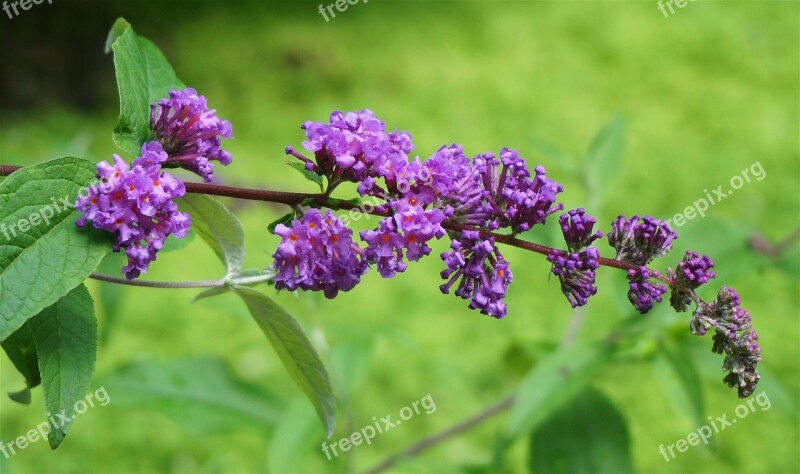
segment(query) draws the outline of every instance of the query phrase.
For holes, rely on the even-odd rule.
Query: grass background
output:
[[[117,115],[112,57],[101,55],[104,37],[114,18],[125,15],[137,31],[160,45],[183,81],[205,94],[220,116],[233,122],[236,139],[225,143],[235,162],[216,173],[221,184],[312,192],[312,185],[284,165],[283,147],[301,144],[303,120],[324,120],[331,110],[373,109],[390,127],[412,131],[417,151],[424,159],[444,143],[462,143],[469,154],[512,146],[566,187],[561,200],[570,209],[594,200],[571,171],[597,130],[616,113],[626,116],[625,153],[604,201],[587,210],[605,224],[620,213],[670,217],[758,161],[767,178],[749,183],[680,229],[676,249],[661,265],[673,265],[687,247],[711,255],[720,275],[702,294],[711,298],[722,284],[735,287],[752,314],[763,351],[763,386],[774,405],[715,436],[715,449],[696,447],[667,463],[657,450],[699,428],[661,386],[650,360],[657,348],[645,340],[635,356],[612,363],[594,383],[622,410],[629,429],[634,465],[640,472],[799,472],[797,411],[800,389],[800,340],[797,243],[777,261],[754,253],[742,242],[755,233],[775,243],[796,229],[799,223],[800,4],[796,2],[695,1],[666,19],[652,2],[532,2],[371,1],[354,5],[326,24],[313,2],[74,2],[58,0],[1,20],[3,49],[0,130],[0,163],[29,164],[72,153],[99,162],[116,151],[110,137]],[[468,310],[464,301],[438,293],[441,261],[433,255],[390,281],[371,272],[356,289],[329,302],[318,295],[281,293],[275,297],[301,320],[333,370],[348,401],[339,418],[334,440],[430,394],[438,408],[432,415],[421,415],[329,463],[318,448],[324,437],[311,412],[240,303],[230,296],[188,304],[195,292],[103,287],[90,281],[104,338],[98,354],[96,387],[107,381],[111,403],[80,416],[63,446],[54,453],[41,441],[0,464],[2,472],[333,472],[363,470],[414,441],[448,427],[511,393],[527,370],[561,341],[572,315],[542,257],[509,248],[515,280],[508,295],[509,317],[499,322]],[[491,465],[494,444],[506,421],[504,414],[395,468],[399,472],[446,472],[525,471],[528,441],[514,443],[501,465]],[[169,376],[162,386],[196,386],[220,411],[192,410],[190,401],[166,402],[167,398],[111,389],[130,362],[169,367],[186,360],[181,380]],[[680,344],[697,359],[707,417],[731,413],[740,402],[721,382],[721,359],[710,353],[710,339],[689,336],[685,315],[669,315],[681,331]],[[623,275],[609,268],[598,272],[599,294],[590,301],[578,333],[579,339],[598,339],[627,316]],[[223,270],[211,252],[196,238],[182,250],[161,255],[146,278],[160,280],[217,278]],[[277,241],[265,226],[285,211],[279,206],[227,201],[241,219],[247,234],[248,266],[268,266]],[[236,386],[274,409],[274,423],[225,416],[227,388],[213,383],[214,360],[223,360]],[[31,408],[0,398],[0,440],[7,442],[44,420],[39,388]],[[24,382],[5,357],[1,358],[0,390],[18,390]],[[561,159],[539,152],[542,141],[565,153]],[[448,247],[440,240],[432,255]]]

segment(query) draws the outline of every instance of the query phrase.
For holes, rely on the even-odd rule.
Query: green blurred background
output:
[[[710,352],[711,340],[689,335],[687,314],[676,315],[666,305],[641,319],[648,328],[638,342],[619,354],[590,382],[623,413],[634,467],[639,472],[800,472],[798,405],[800,389],[800,258],[796,241],[777,256],[755,251],[749,240],[757,235],[774,245],[800,225],[800,47],[800,2],[694,1],[665,19],[654,1],[587,2],[372,1],[356,3],[326,23],[314,2],[81,2],[54,0],[1,22],[0,163],[25,165],[69,154],[100,162],[116,151],[110,136],[118,113],[112,57],[102,53],[107,30],[119,15],[160,46],[182,80],[204,94],[220,116],[232,122],[236,138],[224,144],[234,154],[234,165],[216,170],[219,184],[313,192],[313,186],[283,164],[286,144],[300,145],[304,120],[325,120],[330,111],[370,108],[393,129],[409,130],[423,159],[444,143],[461,143],[469,155],[511,146],[566,187],[561,199],[567,208],[586,206],[605,226],[619,213],[670,217],[758,161],[767,178],[753,181],[681,228],[675,250],[658,265],[674,265],[687,247],[712,256],[719,274],[700,294],[712,299],[721,284],[735,287],[752,314],[763,351],[761,386],[773,404],[714,436],[712,447],[697,446],[667,463],[657,450],[696,430],[707,417],[731,416],[741,400],[721,383],[721,358]],[[469,310],[464,301],[438,291],[444,240],[435,243],[433,254],[390,281],[371,272],[357,288],[329,302],[319,295],[280,293],[275,298],[301,320],[332,372],[341,402],[334,441],[430,394],[437,411],[419,416],[329,462],[319,448],[325,437],[314,414],[239,301],[229,295],[189,304],[196,291],[126,288],[90,282],[102,335],[94,387],[105,386],[112,402],[79,416],[64,444],[54,453],[41,441],[0,462],[1,472],[340,472],[364,470],[419,439],[449,427],[506,397],[538,362],[554,352],[570,330],[578,341],[599,340],[631,318],[622,272],[604,268],[598,272],[598,292],[584,311],[571,311],[542,257],[513,249],[505,252],[516,278],[508,295],[509,316],[500,322]],[[529,469],[531,452],[547,452],[548,441],[602,428],[603,421],[588,415],[573,425],[518,440],[505,450],[497,446],[508,420],[506,412],[391,468],[397,472],[522,472]],[[601,126],[620,114],[624,117],[624,151],[598,191],[585,187],[580,158]],[[182,249],[160,255],[146,279],[189,280],[218,278],[224,269],[198,238]],[[246,230],[249,267],[268,267],[277,240],[265,228],[286,209],[262,203],[224,201],[238,214]],[[0,398],[0,440],[8,442],[44,420],[40,388],[30,408]],[[662,361],[667,348],[692,363],[682,386]],[[18,390],[25,382],[3,355],[0,392]],[[557,226],[547,225],[533,236],[556,244]],[[590,438],[571,457],[609,442]],[[122,264],[112,258],[103,269],[111,273]],[[374,219],[357,223],[359,229],[377,225]],[[612,465],[599,464],[593,470],[614,471]]]

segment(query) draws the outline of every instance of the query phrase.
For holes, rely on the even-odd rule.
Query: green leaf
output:
[[[244,301],[253,317],[269,340],[289,374],[307,396],[315,408],[328,436],[332,434],[335,422],[336,404],[328,374],[316,351],[298,322],[284,309],[275,303],[267,296],[250,288],[236,286],[232,288]]]
[[[20,373],[25,378],[26,386],[18,392],[9,392],[9,397],[13,400],[23,404],[30,404],[31,398],[30,389],[39,385],[41,381],[38,364],[38,359],[36,353],[36,348],[30,328],[30,320],[26,323],[0,344],[14,365]]]
[[[209,196],[201,194],[187,194],[177,201],[180,208],[189,212],[192,218],[192,228],[211,248],[226,266],[228,278],[240,274],[245,257],[244,234],[241,225],[234,215],[222,204]]]
[[[705,423],[704,408],[704,401],[701,380],[694,361],[687,351],[675,346],[674,342],[664,341],[658,349],[651,365],[663,393],[678,416],[691,416],[692,426],[700,426]]]
[[[289,226],[295,218],[295,212],[290,212],[272,222],[268,226],[268,230],[271,234],[275,234],[275,229],[277,225],[282,224],[286,226]]]
[[[291,167],[301,173],[306,179],[315,183],[319,186],[321,192],[324,188],[323,181],[323,177],[314,172],[309,170],[305,168],[305,164],[301,162],[291,161],[285,162]]]
[[[630,437],[624,416],[605,395],[595,389],[586,389],[571,402],[545,421],[530,437],[530,447],[529,472],[566,473],[594,473],[599,472],[630,473],[634,472],[630,448]]]
[[[111,52],[114,42],[128,30],[131,29],[131,25],[123,18],[118,18],[115,22],[110,31],[106,41],[104,52],[107,54]]]
[[[521,383],[507,423],[506,437],[509,442],[520,435],[533,429],[552,412],[562,406],[583,389],[612,358],[614,351],[614,347],[604,343],[590,342],[577,342],[556,352],[541,360],[525,378]]]
[[[111,234],[88,228],[78,229],[74,221],[81,215],[71,208],[79,191],[95,180],[95,165],[88,161],[72,157],[66,157],[24,168],[14,173],[0,184],[0,341],[4,340],[32,317],[57,301],[89,276],[112,247]],[[20,230],[21,222],[25,228]]]
[[[608,191],[612,188],[621,164],[624,146],[625,117],[618,115],[602,127],[594,138],[584,156],[585,178],[588,194],[591,200],[595,201],[595,206],[601,206]]]
[[[114,131],[114,141],[121,148],[133,156],[139,155],[142,144],[150,139],[151,133],[149,129],[150,105],[167,96],[170,89],[182,89],[186,86],[178,79],[169,63],[157,47],[147,39],[137,36],[133,29],[125,20],[120,18],[112,28],[107,41],[106,50],[110,46],[113,51],[120,102],[120,115]]]
[[[97,343],[97,326],[92,299],[86,287],[81,284],[53,305],[47,308],[30,321],[31,330],[36,346],[47,412],[53,416],[48,416],[50,428],[48,441],[52,449],[57,448],[63,440],[76,415],[75,404],[86,396],[94,371]],[[65,419],[60,418],[59,413],[64,415]]]
[[[272,426],[279,417],[279,406],[274,396],[262,389],[249,385],[237,377],[226,362],[218,358],[202,357],[182,360],[143,360],[128,364],[101,378],[98,382],[113,397],[114,407],[122,409],[141,409],[156,412],[171,419],[187,431],[197,434],[215,434],[221,431],[240,431],[243,425],[263,430]]]

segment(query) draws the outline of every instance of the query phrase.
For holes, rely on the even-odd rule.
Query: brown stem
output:
[[[306,202],[311,202],[319,206],[335,209],[354,210],[359,212],[377,215],[386,215],[380,211],[374,209],[369,211],[352,203],[332,198],[323,194],[309,194],[234,187],[202,183],[185,182],[187,192],[259,201],[279,203],[291,206],[296,206]],[[471,230],[477,230],[481,236],[493,238],[496,242],[545,255],[556,249],[539,244],[519,239],[512,235],[500,234],[471,227],[457,222],[448,220],[441,225],[446,229],[454,231]],[[599,265],[625,270],[634,269],[636,265],[621,261],[600,257],[598,261]],[[682,287],[675,281],[657,272],[653,272],[655,277],[672,287],[685,290],[697,301],[693,291]],[[8,175],[20,168],[20,166],[0,165],[0,175]]]
[[[366,471],[367,474],[376,474],[385,471],[395,464],[403,458],[413,456],[449,438],[462,432],[466,431],[489,418],[511,407],[515,399],[515,395],[511,395],[469,418],[443,431],[421,440],[402,451],[386,459],[379,464]]]

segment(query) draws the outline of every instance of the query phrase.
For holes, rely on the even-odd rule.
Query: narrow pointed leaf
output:
[[[299,323],[284,309],[262,293],[247,287],[235,286],[232,290],[243,299],[253,317],[272,345],[289,374],[310,400],[323,424],[327,436],[332,434],[335,422],[336,404],[329,376],[320,358]]]

